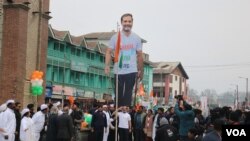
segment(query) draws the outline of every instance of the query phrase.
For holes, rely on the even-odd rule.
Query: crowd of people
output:
[[[60,102],[45,104],[41,104],[37,109],[35,113],[34,104],[29,104],[21,110],[21,103],[17,102],[13,100],[9,100],[0,106],[0,141],[60,141],[71,141],[73,138],[76,130],[78,130],[82,121],[83,116],[82,112],[79,108],[79,103],[75,102],[72,106],[68,104],[64,104],[62,107]]]
[[[91,123],[88,127],[90,130],[88,138],[89,141],[115,141],[116,137],[118,141],[202,141],[221,141],[221,133],[222,125],[233,125],[250,124],[250,112],[237,109],[233,111],[230,107],[215,108],[210,110],[210,113],[208,117],[203,117],[201,109],[194,109],[193,107],[183,100],[177,101],[175,107],[171,107],[164,111],[164,109],[160,107],[155,111],[142,106],[136,108],[124,106],[115,109],[114,105],[103,105],[97,104],[92,108],[83,110],[76,101],[73,105],[65,104],[62,106],[60,102],[39,105],[36,113],[33,104],[29,104],[21,110],[21,103],[9,100],[0,106],[0,141],[68,141],[77,140],[75,137],[77,131],[80,131],[82,122],[84,122],[84,113],[86,112],[92,115],[92,119]]]

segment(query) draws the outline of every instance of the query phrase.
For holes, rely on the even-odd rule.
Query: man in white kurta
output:
[[[7,108],[7,107],[6,103],[5,103],[1,105],[0,108],[0,121],[4,121],[3,120],[4,116],[3,118],[3,113]],[[4,135],[6,135],[6,133],[3,128],[3,124],[4,126],[3,122],[0,122],[0,141],[4,140]]]
[[[153,124],[152,137],[153,141],[155,141],[156,132],[157,128],[156,130],[157,125],[157,121],[159,114],[156,114],[155,118],[154,119]]]
[[[107,127],[106,130],[107,128],[106,133],[104,128],[103,141],[107,141],[108,139],[109,131],[110,123],[111,123],[110,119],[110,115],[108,111],[107,105],[103,105],[103,112],[106,116],[107,123]]]
[[[20,129],[20,140],[23,141],[35,141],[34,134],[32,128],[33,124],[34,125],[33,121],[30,117],[29,109],[25,108],[27,109],[23,109],[21,113],[22,117]]]
[[[2,114],[4,114],[0,116],[2,116],[2,126],[3,130],[7,133],[4,133],[5,139],[4,141],[14,141],[15,139],[16,124],[16,120],[15,115],[13,110],[15,107],[15,101],[13,100],[9,100],[6,102],[7,108]]]
[[[40,137],[40,133],[44,127],[45,121],[45,115],[47,112],[47,108],[49,107],[45,104],[42,104],[40,107],[41,111],[38,112],[34,114],[34,117],[33,115],[32,119],[34,123],[33,129],[35,138],[35,141],[39,141]]]

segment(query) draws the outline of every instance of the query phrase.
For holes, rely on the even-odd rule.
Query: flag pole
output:
[[[119,56],[118,57],[117,67],[116,70],[117,68],[116,73],[116,79],[115,77],[116,81],[116,91],[115,96],[116,94],[115,99],[116,111],[117,111],[115,115],[115,121],[116,119],[115,126],[115,141],[118,141],[118,70]],[[117,32],[118,34],[116,35],[120,34],[118,32],[120,32],[119,24],[117,21]],[[118,36],[117,37],[118,39]]]
[[[136,106],[136,98],[138,85],[138,79],[136,75],[135,82],[135,87],[134,94],[135,92],[134,97],[134,101],[133,106]]]

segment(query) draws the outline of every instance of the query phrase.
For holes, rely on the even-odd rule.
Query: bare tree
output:
[[[197,103],[200,99],[198,95],[198,91],[194,89],[189,89],[188,97],[192,100],[193,103]]]
[[[207,96],[208,100],[208,102],[207,102],[209,107],[213,106],[211,105],[215,106],[213,105],[218,105],[218,95],[216,91],[217,90],[211,89],[205,89],[205,90],[201,92],[202,97],[203,96]]]

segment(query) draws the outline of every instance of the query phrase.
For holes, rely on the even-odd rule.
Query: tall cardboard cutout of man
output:
[[[132,32],[133,20],[133,15],[128,13],[121,16],[121,21],[122,29],[119,36],[119,33],[114,35],[113,36],[110,40],[109,47],[106,51],[105,65],[105,72],[108,76],[110,72],[111,51],[115,51],[117,43],[117,39],[120,35],[120,49],[118,58],[119,56],[118,62],[115,62],[114,67],[114,69],[115,79],[117,74],[118,76],[118,106],[131,106],[132,98],[132,91],[137,77],[138,78],[142,80],[143,76],[143,67],[142,46],[142,42],[140,37],[134,33]],[[116,78],[115,80],[115,87],[116,85]]]

